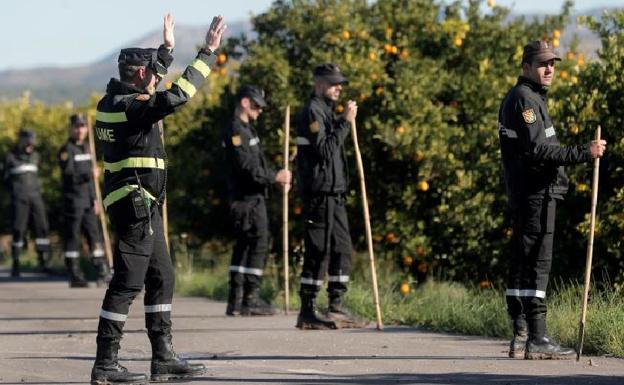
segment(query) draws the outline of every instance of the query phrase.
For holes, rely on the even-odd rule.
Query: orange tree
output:
[[[223,94],[222,102],[198,114],[204,122],[195,134],[205,142],[193,140],[188,144],[195,149],[207,149],[212,153],[198,157],[216,160],[219,138],[214,136],[227,122],[232,91],[239,83],[254,83],[265,88],[271,105],[262,118],[264,146],[278,165],[280,161],[283,109],[289,103],[297,112],[313,89],[311,72],[315,65],[330,61],[338,64],[351,80],[344,99],[353,98],[359,102],[358,126],[367,176],[373,227],[378,248],[390,263],[405,264],[416,275],[425,276],[430,269],[438,267],[450,278],[467,279],[501,277],[510,235],[509,224],[505,216],[506,200],[502,186],[496,122],[499,102],[519,75],[522,46],[529,40],[553,36],[563,27],[572,3],[565,3],[561,14],[537,20],[509,19],[509,10],[498,6],[486,7],[483,1],[456,2],[449,4],[431,0],[389,0],[370,3],[364,0],[278,0],[265,12],[252,19],[257,38],[253,40],[231,39],[226,52],[230,60],[242,59],[236,74]],[[353,232],[358,245],[363,246],[363,228],[357,183],[352,183],[349,195]],[[203,195],[219,188],[215,172],[221,168],[218,163],[196,167],[210,167],[212,182],[201,185]],[[300,203],[296,200],[294,221],[299,225],[298,210]],[[215,209],[207,215],[220,213]]]

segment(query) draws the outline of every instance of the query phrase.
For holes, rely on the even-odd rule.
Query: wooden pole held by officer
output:
[[[383,327],[378,290],[377,277],[374,255],[372,235],[369,210],[365,182],[365,177],[363,164],[358,142],[356,124],[355,119],[350,121],[351,125],[351,129],[354,145],[355,154],[359,177],[364,218],[365,229],[371,272],[376,318],[377,329],[382,331]]]
[[[171,254],[168,231],[168,211],[166,194],[165,192],[165,197],[163,203],[162,211],[163,225],[165,242],[168,250]],[[159,120],[158,123],[159,130],[162,143],[164,149],[165,145],[163,120]]]
[[[107,261],[110,268],[113,268],[113,256],[106,218],[103,207],[101,190],[97,170],[97,160],[95,142],[94,133],[90,116],[88,116],[88,136],[91,155],[94,185],[96,197],[96,202],[99,207],[97,214],[100,220],[102,230],[104,245],[104,250]]]
[[[284,296],[284,310],[285,314],[288,314],[289,308],[289,239],[288,235],[289,231],[288,223],[289,219],[288,206],[288,186],[284,186],[282,207],[283,209],[283,252]],[[284,170],[289,170],[289,143],[290,121],[290,105],[286,106],[284,125],[284,142],[283,146],[284,152]]]
[[[586,258],[586,265],[584,279],[584,287],[582,303],[582,307],[577,345],[577,355],[576,360],[579,361],[582,354],[582,350],[584,341],[585,328],[587,312],[588,298],[590,288],[593,253],[594,237],[596,217],[596,212],[598,193],[600,158],[596,157],[594,160],[592,187],[591,206],[590,225]],[[601,137],[601,128],[599,124],[596,131],[596,141],[600,143]]]

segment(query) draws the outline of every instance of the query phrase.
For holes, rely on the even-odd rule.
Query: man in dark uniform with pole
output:
[[[62,172],[65,231],[65,262],[70,278],[70,287],[75,288],[88,286],[80,267],[80,257],[82,246],[81,234],[84,230],[89,245],[92,261],[98,272],[98,287],[110,280],[107,262],[104,257],[103,246],[97,216],[101,208],[95,197],[93,161],[86,138],[88,133],[87,122],[81,114],[75,114],[70,117],[69,139],[60,150],[58,156],[59,162]]]
[[[542,359],[552,358],[556,359],[573,357],[574,349],[563,348],[546,335],[546,305],[544,301],[551,267],[556,205],[564,196],[568,189],[568,178],[562,166],[588,162],[603,155],[607,143],[603,140],[583,145],[562,146],[557,138],[556,129],[549,115],[547,105],[547,92],[554,76],[555,62],[561,60],[554,52],[551,46],[546,41],[533,41],[525,46],[522,61],[522,74],[517,83],[505,97],[500,108],[498,125],[505,180],[513,221],[512,251],[508,284],[506,292],[507,307],[513,326],[514,337],[511,342],[509,356],[513,358]]]
[[[22,129],[19,133],[18,141],[13,150],[6,155],[4,167],[4,180],[11,192],[11,205],[13,234],[12,249],[13,266],[10,276],[15,277],[20,277],[20,255],[25,245],[25,238],[29,222],[32,217],[35,236],[35,245],[40,269],[45,272],[49,272],[48,264],[50,248],[50,241],[48,237],[48,223],[46,210],[38,177],[39,154],[35,150],[35,135],[32,131]]]
[[[251,123],[257,120],[266,104],[263,91],[254,86],[243,85],[236,95],[236,106],[232,122],[223,132],[223,142],[228,170],[228,181],[231,198],[231,212],[234,222],[236,237],[230,268],[230,289],[226,314],[232,316],[240,314],[248,316],[274,315],[276,310],[259,297],[260,285],[269,249],[269,230],[267,210],[265,202],[271,185],[277,184],[284,188],[289,188],[291,173],[286,170],[274,171],[268,164],[257,133]]]
[[[337,66],[328,63],[317,66],[314,71],[314,91],[299,115],[297,121],[297,136],[296,140],[298,147],[297,164],[298,178],[304,202],[305,237],[304,263],[300,283],[301,308],[296,327],[303,329],[333,329],[343,327],[364,327],[368,322],[349,313],[343,304],[351,271],[352,247],[345,203],[348,184],[348,175],[344,144],[351,130],[350,122],[357,116],[357,104],[353,101],[348,102],[343,116],[335,116],[335,108],[344,84],[348,82]],[[326,317],[320,316],[316,308],[316,296],[322,285],[326,272],[328,272],[328,284],[329,308]]]
[[[222,35],[226,27],[222,17],[214,17],[206,36],[206,41],[194,60],[168,90],[156,93],[157,80],[164,76],[173,59],[171,52],[174,46],[173,21],[170,15],[166,15],[164,25],[164,44],[157,49],[130,48],[121,50],[118,60],[120,79],[111,79],[107,87],[107,93],[98,103],[96,117],[96,133],[104,152],[105,183],[103,204],[110,218],[117,237],[114,253],[114,275],[104,298],[98,326],[96,358],[91,377],[92,384],[146,384],[146,375],[131,373],[118,363],[118,351],[123,328],[131,303],[145,285],[144,303],[146,328],[152,348],[151,381],[163,381],[191,378],[206,371],[204,364],[191,364],[181,358],[173,351],[171,329],[172,298],[174,289],[174,271],[165,241],[162,218],[159,207],[164,201],[166,185],[166,157],[158,122],[184,104],[195,94],[211,71],[209,67],[215,63],[215,50],[219,47]]]

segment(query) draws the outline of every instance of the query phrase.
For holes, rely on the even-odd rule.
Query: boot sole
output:
[[[523,351],[516,351],[514,352],[510,351],[508,355],[509,358],[518,359],[524,359],[525,357],[525,352]]]
[[[337,325],[326,325],[316,324],[302,323],[298,323],[295,327],[301,330],[333,330],[338,329]]]
[[[575,354],[569,355],[560,355],[549,353],[526,353],[524,357],[525,359],[530,360],[569,360],[573,358]]]
[[[184,382],[187,380],[192,379],[198,376],[205,374],[207,371],[207,369],[203,369],[192,373],[182,375],[180,374],[158,374],[156,375],[152,374],[150,378],[150,382],[154,382],[158,383],[175,381],[176,382]]]

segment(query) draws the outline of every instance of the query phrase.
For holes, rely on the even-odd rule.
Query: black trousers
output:
[[[556,199],[548,197],[541,199],[528,199],[517,206],[513,211],[513,222],[512,250],[506,296],[508,312],[513,320],[525,317],[527,320],[544,319],[547,311],[545,300],[552,260],[553,239],[555,226]]]
[[[145,285],[144,305],[147,334],[170,333],[172,301],[175,280],[173,266],[166,246],[161,215],[156,205],[151,206],[151,223],[153,234],[149,234],[149,223],[147,218],[136,220],[129,198],[125,198],[109,207],[108,213],[117,237],[113,259],[114,274],[104,297],[98,328],[98,341],[119,339],[132,302]]]
[[[47,252],[50,248],[50,242],[48,238],[48,233],[49,229],[45,205],[41,195],[32,195],[34,196],[13,197],[11,208],[12,216],[13,248],[17,255],[24,247],[25,238],[29,223],[31,222],[34,230],[36,250],[39,252]]]
[[[351,268],[352,246],[344,197],[331,195],[321,195],[317,196],[304,198],[304,208],[305,232],[304,236],[305,248],[300,290],[301,295],[316,294],[322,286],[326,272],[328,272],[328,291],[330,295],[343,295],[347,290],[347,285],[350,278]]]
[[[104,257],[103,244],[97,218],[93,207],[75,206],[70,204],[66,204],[64,213],[65,225],[65,239],[64,254],[65,258],[79,258],[82,244],[82,234],[84,233],[87,239],[91,253],[93,258],[100,258]]]
[[[234,200],[231,205],[231,215],[233,219],[236,239],[232,255],[231,264],[229,268],[230,274],[230,285],[239,285],[244,282],[249,282],[255,284],[259,283],[263,273],[268,254],[269,244],[269,228],[267,210],[265,200],[263,196],[258,195],[247,199],[239,200]]]

